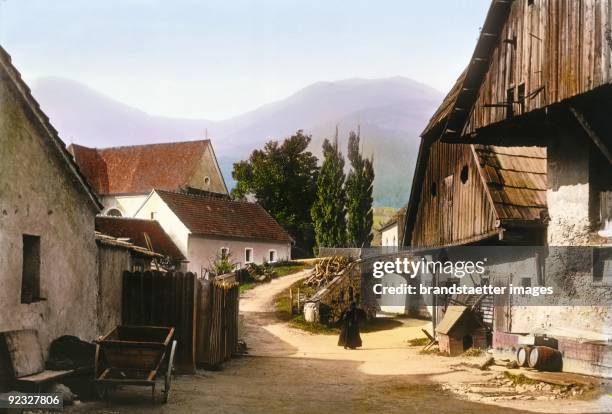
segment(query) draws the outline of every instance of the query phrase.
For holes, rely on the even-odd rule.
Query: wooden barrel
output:
[[[530,350],[528,359],[530,367],[542,371],[560,371],[562,367],[562,356],[560,351],[546,346],[537,346]]]
[[[529,364],[529,358],[532,346],[524,346],[520,348],[519,348],[517,352],[517,361],[519,366],[523,367],[527,367]]]

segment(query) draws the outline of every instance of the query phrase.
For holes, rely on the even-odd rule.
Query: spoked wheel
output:
[[[164,389],[162,393],[163,394],[162,401],[164,404],[168,402],[170,392],[174,363],[175,351],[177,342],[178,341],[174,340],[171,346],[171,350],[168,359],[167,369],[165,375],[165,380]]]

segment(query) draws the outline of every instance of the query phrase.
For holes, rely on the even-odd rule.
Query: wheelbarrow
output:
[[[167,403],[170,393],[175,353],[177,341],[173,340],[174,328],[170,327],[146,326],[134,326],[124,325],[118,326],[106,335],[97,340],[94,372],[95,377],[94,381],[103,398],[109,398],[109,388],[128,385],[143,386],[150,386],[152,389],[151,393],[153,402],[155,402],[155,390],[157,377],[164,375],[164,387],[162,393],[162,402]]]

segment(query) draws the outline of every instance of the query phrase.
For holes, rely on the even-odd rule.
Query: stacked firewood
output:
[[[329,256],[321,259],[316,263],[311,276],[306,280],[306,284],[310,286],[320,287],[325,285],[331,281],[336,276],[342,272],[349,264],[349,258],[342,256]]]

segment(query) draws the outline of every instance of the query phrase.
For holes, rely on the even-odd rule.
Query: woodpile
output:
[[[323,286],[330,282],[336,276],[346,269],[350,261],[348,257],[342,256],[329,256],[321,259],[316,263],[311,276],[306,281],[307,285],[316,287],[318,288]]]

